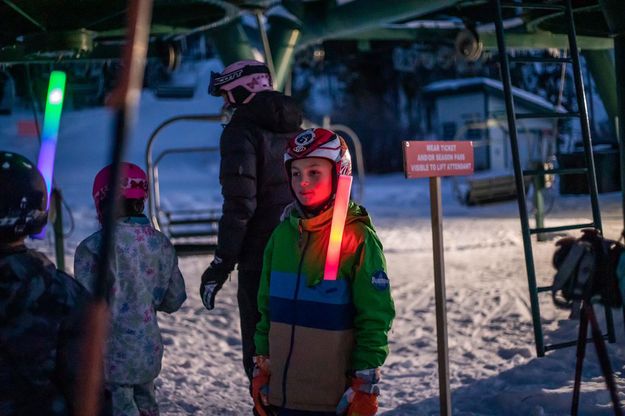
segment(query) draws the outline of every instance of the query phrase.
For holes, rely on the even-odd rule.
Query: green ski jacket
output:
[[[388,354],[388,332],[395,314],[382,246],[365,209],[350,201],[341,248],[338,276],[336,280],[322,280],[333,210],[328,210],[313,218],[303,219],[295,209],[274,231],[265,249],[263,268],[258,296],[258,303],[261,316],[255,335],[256,354],[270,356],[271,370],[269,401],[273,405],[291,409],[317,411],[334,411],[350,380],[351,371],[378,367],[383,364]]]

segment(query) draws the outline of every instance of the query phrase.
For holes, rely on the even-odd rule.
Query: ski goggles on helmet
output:
[[[231,83],[245,76],[262,73],[269,74],[270,73],[267,67],[263,65],[249,65],[225,74],[211,71],[210,84],[209,82],[208,93],[212,96],[217,97],[221,95],[221,88],[226,85]]]

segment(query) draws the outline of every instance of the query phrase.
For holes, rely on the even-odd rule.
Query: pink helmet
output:
[[[138,166],[134,164],[126,162],[121,162],[121,175],[120,179],[121,197],[128,199],[147,199],[148,195],[148,183],[146,173]],[[101,202],[107,197],[109,190],[109,186],[112,169],[112,165],[108,165],[99,171],[94,180],[92,194],[99,218],[102,214]]]
[[[211,78],[208,93],[213,96],[219,96],[225,92],[228,100],[231,105],[247,104],[254,96],[259,91],[273,91],[271,76],[269,70],[265,64],[261,62],[253,60],[241,60],[226,67],[221,73],[211,72]]]
[[[292,160],[297,159],[317,157],[327,159],[331,161],[335,167],[335,179],[340,175],[352,175],[352,170],[351,155],[344,139],[333,131],[321,128],[314,128],[305,130],[289,140],[286,151],[284,155],[284,161],[288,176],[291,177],[290,166]]]

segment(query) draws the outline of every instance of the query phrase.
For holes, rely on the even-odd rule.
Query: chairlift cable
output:
[[[40,29],[45,32],[47,32],[47,30],[43,25],[38,22],[32,17],[18,6],[12,2],[8,0],[3,0],[4,3],[15,11]]]
[[[83,26],[88,29],[96,25],[107,21],[111,19],[115,18],[128,12],[128,8],[124,8],[124,9],[118,11],[114,13],[100,18],[94,21],[87,23],[87,24]]]

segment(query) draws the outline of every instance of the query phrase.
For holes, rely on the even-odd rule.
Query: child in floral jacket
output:
[[[156,310],[171,313],[179,309],[186,297],[184,280],[178,267],[176,254],[172,245],[165,235],[154,229],[143,214],[144,203],[147,198],[147,180],[145,172],[134,164],[122,163],[122,213],[116,225],[114,253],[109,260],[109,268],[113,280],[109,294],[110,324],[105,356],[105,383],[112,393],[114,414],[121,416],[131,415],[152,416],[158,415],[158,408],[154,392],[154,380],[160,372],[163,352],[163,344],[156,316]],[[76,250],[74,272],[76,277],[88,290],[93,291],[97,272],[98,255],[102,241],[101,229],[81,242]],[[107,197],[111,166],[107,166],[99,172],[94,181],[93,195],[99,220],[102,224],[102,202]]]

